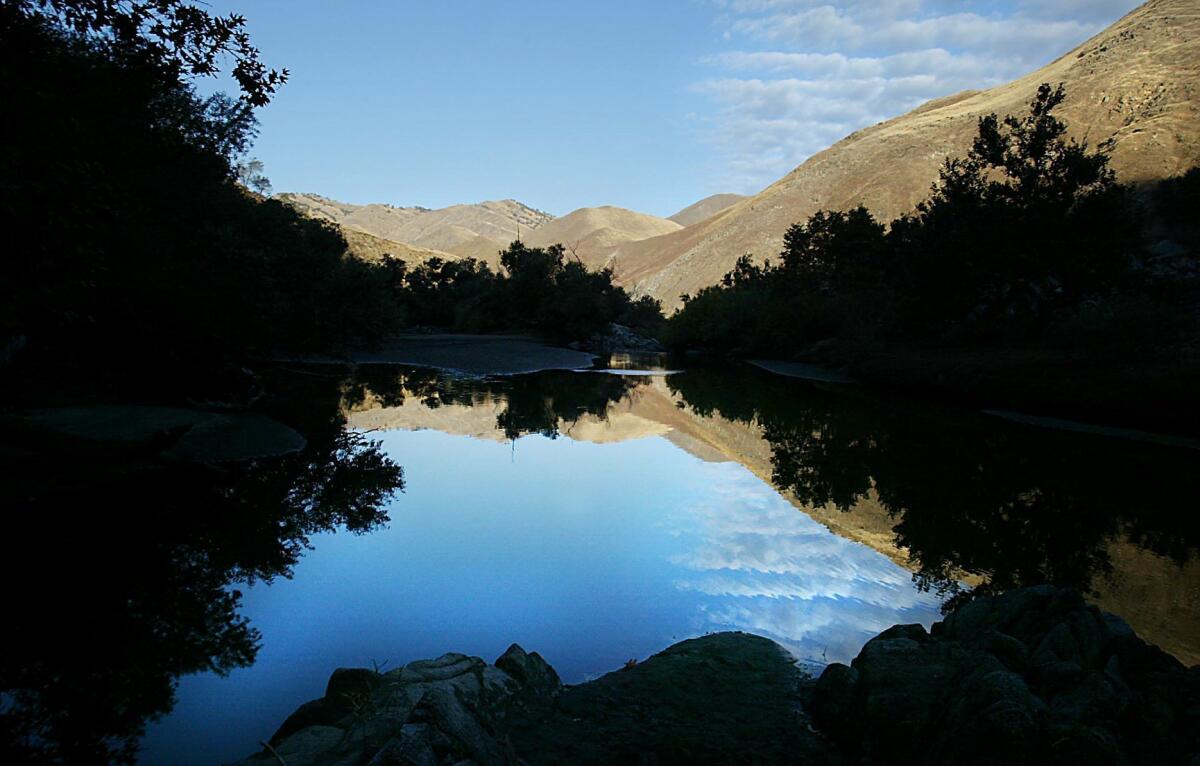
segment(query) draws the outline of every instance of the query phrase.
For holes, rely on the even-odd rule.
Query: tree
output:
[[[862,205],[849,211],[818,211],[805,223],[794,224],[785,234],[781,262],[783,270],[790,278],[825,291],[842,291],[855,289],[880,282],[886,267],[885,230]]]
[[[270,196],[272,191],[271,183],[264,173],[264,166],[261,160],[253,157],[238,163],[234,168],[239,182],[244,186],[263,196]]]
[[[238,84],[244,100],[254,107],[266,105],[289,76],[288,70],[268,69],[260,60],[259,51],[251,42],[245,28],[245,18],[238,14],[217,16],[185,0],[0,0],[0,5],[21,15],[38,17],[61,24],[78,35],[102,43],[118,56],[138,58],[157,65],[172,77],[212,76],[219,73],[222,59],[232,60],[231,74]]]
[[[965,320],[977,327],[1006,332],[1027,332],[1041,327],[1054,310],[1114,287],[1128,272],[1131,252],[1137,247],[1138,231],[1126,190],[1118,185],[1108,164],[1107,146],[1095,150],[1066,136],[1066,125],[1052,114],[1065,98],[1064,88],[1042,84],[1024,117],[987,115],[979,120],[977,135],[966,157],[946,160],[928,200],[892,224],[889,236],[900,267],[897,277],[905,295],[912,323],[927,332],[936,326]]]
[[[25,349],[14,363],[27,363],[22,374],[61,386],[84,379],[100,381],[122,396],[137,395],[129,386],[159,387],[156,396],[179,396],[208,370],[242,365],[249,351],[271,349],[333,349],[376,340],[396,324],[382,269],[346,257],[346,242],[334,227],[306,218],[278,201],[256,199],[237,184],[237,157],[244,157],[255,130],[254,108],[248,100],[216,95],[205,99],[158,64],[94,35],[79,35],[56,17],[24,12],[26,5],[0,5],[0,100],[7,112],[0,124],[0,223],[9,237],[0,262],[0,341],[19,338]],[[71,371],[72,366],[94,372],[83,377]]]

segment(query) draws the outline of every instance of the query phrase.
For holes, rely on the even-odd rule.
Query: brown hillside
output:
[[[529,245],[540,247],[560,243],[566,246],[586,264],[593,267],[602,267],[610,249],[622,243],[640,240],[680,230],[683,226],[673,221],[613,206],[582,208],[542,225],[521,238]]]
[[[685,227],[701,222],[711,217],[746,198],[746,195],[734,194],[716,194],[705,198],[689,206],[668,218]]]
[[[357,231],[396,243],[403,243],[419,250],[431,250],[466,257],[476,257],[494,264],[498,261],[497,253],[516,237],[518,231],[532,231],[552,220],[553,216],[513,200],[491,201],[468,205],[457,205],[435,210],[417,207],[396,207],[380,204],[354,205],[307,193],[282,193],[277,197],[311,216],[334,222],[347,231]]]
[[[983,91],[963,93],[933,101],[909,113],[855,133],[813,157],[756,196],[744,200],[709,219],[672,234],[620,245],[611,254],[619,280],[663,300],[666,306],[676,305],[680,295],[717,282],[743,253],[769,258],[779,251],[785,229],[819,209],[845,209],[863,203],[883,220],[891,220],[925,198],[945,158],[965,154],[980,116],[994,112],[1001,115],[1025,113],[1040,83],[1064,83],[1068,98],[1058,111],[1074,135],[1094,145],[1113,138],[1112,165],[1122,182],[1140,182],[1171,176],[1200,163],[1200,4],[1193,0],[1151,0],[1080,46],[1045,67],[1011,83]]]
[[[351,255],[368,262],[379,262],[386,254],[404,260],[410,265],[416,265],[435,257],[445,260],[457,260],[459,256],[445,252],[412,246],[407,244],[384,239],[350,228],[343,228],[342,231],[348,245],[348,249]]]

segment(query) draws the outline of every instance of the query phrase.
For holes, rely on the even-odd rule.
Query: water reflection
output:
[[[634,390],[647,382],[640,377],[555,371],[505,378],[458,378],[428,369],[381,367],[365,367],[345,385],[344,404],[349,409],[399,408],[412,398],[418,401],[424,409],[434,410],[447,405],[480,409],[493,404],[496,408],[495,429],[509,441],[533,433],[556,439],[562,431],[586,417],[605,420],[612,405],[627,399]]]
[[[273,409],[305,432],[310,444],[302,453],[232,465],[177,464],[151,452],[131,455],[102,450],[75,454],[57,443],[50,452],[7,447],[0,503],[7,526],[0,573],[10,620],[0,639],[0,761],[7,763],[78,763],[133,762],[144,726],[173,708],[177,681],[182,675],[206,671],[221,674],[253,663],[260,646],[260,633],[240,611],[239,585],[290,575],[313,534],[338,527],[363,534],[388,521],[382,505],[402,486],[401,469],[362,435],[343,431],[334,385],[320,395],[312,387],[273,398]]]
[[[707,630],[737,628],[767,635],[812,661],[848,660],[868,637],[895,622],[931,622],[942,600],[1047,581],[1079,586],[1185,662],[1200,659],[1195,572],[1200,523],[1195,512],[1197,453],[1035,429],[968,412],[881,399],[850,389],[827,389],[748,368],[698,369],[657,376],[562,372],[489,380],[448,377],[431,370],[363,367],[352,377],[296,369],[271,380],[270,414],[305,433],[310,445],[302,454],[233,466],[180,465],[147,454],[87,455],[5,446],[3,588],[16,624],[0,635],[0,737],[4,762],[129,760],[142,725],[170,710],[179,677],[194,672],[188,715],[160,725],[153,762],[210,762],[245,754],[337,665],[411,659],[454,649],[494,657],[514,639],[540,651],[575,682]],[[386,530],[388,497],[401,485],[400,462],[413,484]],[[215,708],[227,713],[229,729],[211,730]],[[296,579],[267,588],[260,583],[294,573]],[[376,533],[356,539],[334,530]],[[210,676],[242,668],[222,682]]]
[[[1200,462],[1195,452],[1009,425],[978,414],[911,406],[846,391],[830,391],[748,371],[725,375],[687,373],[667,379],[667,385],[697,412],[757,425],[771,448],[772,481],[807,506],[834,506],[847,513],[869,497],[878,501],[894,521],[895,546],[904,549],[921,585],[948,595],[947,609],[976,594],[1047,582],[1076,586],[1088,593],[1115,574],[1109,547],[1123,538],[1183,566],[1195,556],[1200,538],[1200,520],[1193,511],[1200,486]],[[978,575],[975,585],[963,588],[964,575]]]
[[[695,541],[690,549],[669,559],[687,571],[675,581],[678,588],[705,596],[702,606],[711,629],[735,628],[769,636],[787,647],[797,657],[816,664],[850,660],[872,635],[898,622],[928,624],[936,617],[937,602],[913,588],[908,573],[877,552],[834,535],[744,471],[723,470],[703,499],[674,513],[679,537]]]
[[[1186,661],[1200,661],[1198,556],[1200,518],[1194,511],[1200,480],[1200,455],[1190,450],[1034,428],[969,411],[877,397],[852,388],[814,385],[745,367],[690,370],[650,379],[556,372],[502,383],[440,379],[425,372],[415,390],[435,401],[470,402],[475,421],[429,423],[418,411],[372,421],[368,412],[355,413],[352,423],[431,428],[486,437],[534,432],[601,441],[661,435],[702,460],[735,460],[768,480],[807,515],[840,536],[863,543],[907,567],[919,588],[933,592],[950,608],[976,595],[1046,582],[1080,587]],[[764,551],[794,560],[788,533],[762,534],[757,541]],[[687,587],[715,589],[718,581],[687,579]],[[480,422],[482,403],[494,407]],[[836,562],[825,561],[827,571],[836,571]]]

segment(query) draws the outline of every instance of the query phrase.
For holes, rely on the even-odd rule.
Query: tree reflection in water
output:
[[[977,595],[1048,582],[1077,587],[1087,592],[1114,574],[1108,547],[1122,538],[1183,564],[1196,554],[1200,536],[1200,520],[1193,512],[1200,483],[1200,460],[1194,451],[1076,435],[1014,425],[977,413],[881,399],[850,389],[829,390],[747,368],[735,373],[689,372],[669,377],[666,384],[696,412],[758,425],[770,446],[774,484],[808,506],[832,505],[847,513],[861,500],[874,496],[894,521],[895,544],[906,550],[919,586],[947,595],[946,611]],[[962,588],[964,574],[983,578],[974,588]]]
[[[563,424],[571,424],[588,415],[604,420],[610,407],[630,396],[637,387],[646,384],[647,378],[600,373],[552,371],[504,378],[457,378],[431,369],[363,366],[345,387],[344,402],[347,408],[358,407],[373,396],[373,404],[383,407],[399,407],[411,396],[430,409],[449,404],[472,406],[499,401],[504,408],[497,417],[497,428],[510,440],[529,434],[539,434],[553,439],[560,435]]]
[[[172,709],[178,677],[204,671],[224,673],[253,663],[261,636],[239,613],[239,585],[289,575],[314,534],[341,527],[357,533],[369,532],[388,520],[382,505],[403,486],[401,469],[362,435],[343,432],[334,383],[320,381],[319,387],[275,397],[273,414],[305,432],[309,445],[302,453],[232,465],[174,465],[156,456],[54,454],[13,448],[5,466],[3,509],[7,526],[2,565],[9,626],[0,634],[0,762],[133,762],[144,725]]]

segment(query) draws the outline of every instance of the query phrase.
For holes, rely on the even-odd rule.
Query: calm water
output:
[[[281,377],[280,417],[304,412],[323,436],[300,464],[259,466],[218,482],[220,502],[165,511],[155,503],[213,478],[170,476],[161,487],[140,477],[127,501],[133,519],[73,515],[62,542],[26,553],[81,579],[73,592],[41,584],[24,598],[53,625],[76,627],[75,603],[109,603],[85,651],[59,660],[87,678],[89,655],[109,659],[113,674],[90,677],[108,696],[67,688],[72,716],[131,697],[147,711],[162,710],[162,685],[179,675],[177,702],[142,741],[144,763],[215,763],[250,754],[298,704],[320,695],[333,667],[402,663],[452,650],[493,658],[514,641],[543,654],[568,682],[582,682],[690,636],[733,628],[770,636],[813,665],[851,659],[871,635],[894,623],[934,622],[941,606],[983,592],[1048,581],[1074,584],[1189,664],[1200,662],[1200,571],[1194,554],[1200,534],[1195,505],[1200,452],[1045,430],[979,414],[875,397],[853,389],[824,388],[746,368],[640,375],[609,372],[550,373],[493,381],[450,379],[425,371],[376,368],[352,382],[318,374]],[[33,628],[12,648],[43,664],[56,662]],[[390,496],[377,460],[386,455],[404,468],[404,491]],[[379,445],[337,437],[343,428]],[[51,533],[31,523],[26,540]],[[76,632],[63,651],[86,639]]]

